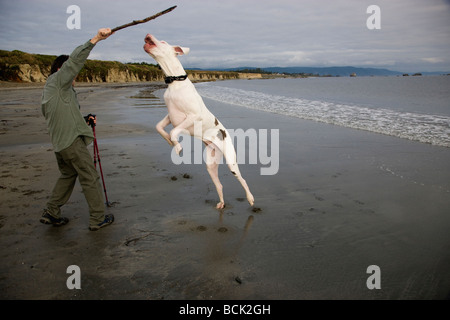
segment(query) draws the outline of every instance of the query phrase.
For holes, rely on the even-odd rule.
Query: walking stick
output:
[[[96,136],[95,129],[95,124],[93,120],[90,120],[89,123],[91,126],[93,131],[94,139],[93,143],[94,155],[94,164],[95,168],[97,168],[96,164],[98,159],[98,162],[101,175],[103,187],[106,203],[105,203],[107,207],[111,207],[111,203],[108,200],[107,194],[106,187],[103,174],[99,152]]]

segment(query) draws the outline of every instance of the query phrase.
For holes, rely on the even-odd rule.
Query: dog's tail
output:
[[[241,176],[240,171],[238,166],[237,155],[231,137],[228,132],[224,127],[223,129],[219,129],[221,130],[221,134],[223,134],[222,146],[221,150],[226,162],[231,172],[234,176],[239,177]]]

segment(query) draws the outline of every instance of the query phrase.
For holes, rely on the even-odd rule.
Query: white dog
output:
[[[214,115],[209,111],[192,83],[188,78],[184,69],[177,56],[189,53],[189,48],[169,45],[166,41],[158,41],[153,35],[147,34],[145,41],[144,50],[157,61],[166,76],[164,81],[169,85],[164,94],[164,99],[168,109],[168,114],[157,124],[156,129],[169,144],[174,147],[176,152],[180,154],[182,147],[178,140],[179,135],[184,132],[202,140],[208,148],[206,163],[208,171],[216,188],[220,201],[217,205],[218,209],[224,208],[223,188],[218,176],[218,166],[223,155],[232,173],[238,180],[244,188],[248,202],[253,206],[254,199],[245,180],[241,176],[237,163],[236,153],[231,139],[226,129]],[[163,129],[171,123],[174,127],[169,134]],[[194,122],[197,126],[201,122],[201,133],[194,129]]]

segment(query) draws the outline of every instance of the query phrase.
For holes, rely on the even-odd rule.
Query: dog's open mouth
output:
[[[150,51],[152,48],[156,47],[156,44],[152,39],[151,35],[148,34],[145,38],[145,42],[144,49],[147,53],[150,53]]]
[[[149,33],[145,38],[145,42],[150,45],[153,46],[157,45],[156,44],[153,40],[151,35]]]

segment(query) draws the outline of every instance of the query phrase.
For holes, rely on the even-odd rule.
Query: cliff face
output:
[[[49,69],[47,70],[41,70],[39,66],[37,65],[23,64],[19,64],[16,70],[17,70],[16,76],[15,78],[22,82],[45,82],[46,78],[50,71]]]
[[[108,61],[88,60],[83,68],[80,72],[77,78],[77,82],[129,82],[152,81],[163,81],[164,77],[162,72],[157,66],[144,63],[138,64],[125,64],[114,61]],[[16,51],[11,52],[0,50],[0,80],[6,81],[25,82],[45,82],[50,73],[51,63],[56,56],[37,55]],[[232,79],[253,79],[262,78],[262,74],[250,73],[227,72],[211,71],[186,71],[191,81],[210,81]]]
[[[164,81],[164,75],[160,72],[150,74],[135,72],[128,70],[121,70],[118,68],[112,68],[107,70],[106,74],[98,73],[87,73],[77,79],[77,81],[84,82],[90,82],[94,83],[101,82],[113,82],[111,83],[128,82],[155,81]],[[23,64],[16,65],[5,65],[7,70],[1,70],[6,72],[10,75],[3,81],[30,82],[45,82],[50,72],[50,67],[43,68],[37,65]],[[262,78],[262,74],[248,73],[226,72],[202,71],[187,71],[190,81],[209,81],[235,79],[258,79]]]

